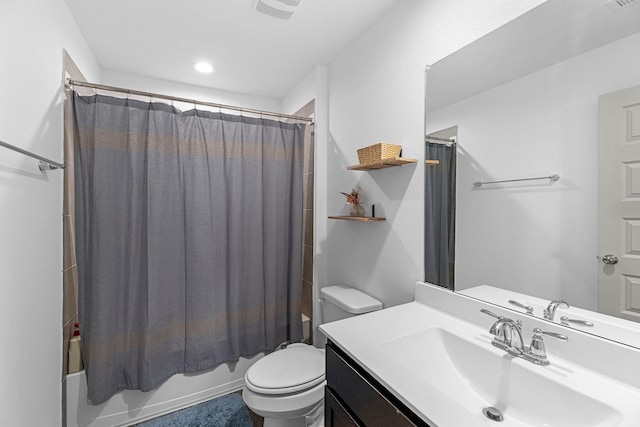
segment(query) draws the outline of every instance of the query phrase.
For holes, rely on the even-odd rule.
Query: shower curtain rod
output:
[[[310,125],[314,125],[313,119],[306,117],[291,115],[235,106],[208,102],[191,99],[172,96],[161,94],[130,89],[106,85],[91,83],[68,79],[68,84],[72,86],[77,86],[128,94],[168,100],[200,105],[223,109],[262,115],[274,117],[291,119],[309,122]]]
[[[453,139],[443,138],[439,137],[431,136],[426,135],[428,136],[425,136],[425,142],[430,141],[439,141],[446,142],[450,144],[454,144],[457,142]]]

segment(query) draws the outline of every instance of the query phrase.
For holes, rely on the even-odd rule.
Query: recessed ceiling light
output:
[[[286,20],[290,19],[300,4],[302,0],[254,0],[254,8],[258,11],[274,17]]]
[[[206,62],[198,62],[194,66],[196,70],[202,73],[209,73],[213,72],[213,66],[210,64]]]

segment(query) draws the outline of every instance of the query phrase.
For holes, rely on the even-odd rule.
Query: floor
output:
[[[254,427],[263,427],[264,422],[264,418],[256,414],[249,409],[249,414],[251,418]],[[135,427],[141,424],[134,424],[130,427]],[[240,390],[235,393],[237,393],[242,394],[242,390]],[[163,414],[163,416],[167,415],[168,414]],[[144,421],[147,422],[151,420],[149,420]]]

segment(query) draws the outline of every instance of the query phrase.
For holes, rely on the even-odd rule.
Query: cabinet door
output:
[[[325,388],[325,427],[358,427],[357,422],[353,419],[328,388]]]
[[[326,371],[327,387],[360,425],[371,427],[396,427],[429,426],[421,420],[362,368],[332,343],[328,342],[326,356]]]

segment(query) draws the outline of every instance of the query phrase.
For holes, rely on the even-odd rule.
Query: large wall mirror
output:
[[[622,2],[599,0],[549,0],[520,17],[429,67],[427,75],[426,145],[440,138],[455,141],[454,212],[450,243],[441,251],[450,251],[448,278],[434,279],[433,266],[425,259],[426,280],[486,301],[640,348],[640,147],[640,1]],[[425,257],[434,247],[426,217]],[[427,196],[429,200],[430,169],[439,165],[426,165]]]

